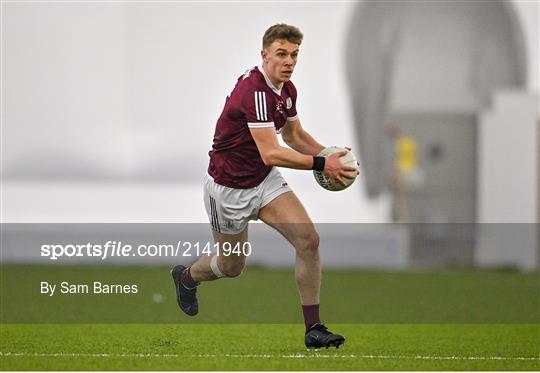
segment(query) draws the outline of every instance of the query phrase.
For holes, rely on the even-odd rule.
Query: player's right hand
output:
[[[350,166],[346,166],[341,163],[340,158],[346,154],[351,149],[348,149],[338,152],[326,157],[325,162],[325,166],[323,172],[326,176],[332,180],[334,180],[345,186],[347,185],[344,179],[354,179],[358,173],[358,169],[354,167]]]

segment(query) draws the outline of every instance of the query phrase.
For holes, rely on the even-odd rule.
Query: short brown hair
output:
[[[267,29],[263,37],[263,48],[265,48],[272,44],[275,40],[279,40],[281,39],[286,40],[292,43],[300,45],[302,41],[303,37],[302,33],[298,28],[294,26],[281,23],[282,24],[276,24]]]

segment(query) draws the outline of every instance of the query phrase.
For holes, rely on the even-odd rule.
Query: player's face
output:
[[[299,45],[290,42],[286,40],[276,40],[271,45],[264,49],[261,53],[265,67],[265,70],[269,78],[275,86],[287,81],[290,80],[296,64],[299,51]]]

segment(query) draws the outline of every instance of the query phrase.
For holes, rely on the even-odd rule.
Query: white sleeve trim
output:
[[[248,122],[248,127],[251,128],[262,128],[275,127],[274,122]]]
[[[298,115],[293,116],[295,117],[287,117],[287,121],[294,121],[298,120]]]

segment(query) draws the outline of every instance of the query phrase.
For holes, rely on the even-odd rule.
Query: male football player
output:
[[[345,338],[329,331],[319,320],[321,269],[318,249],[319,237],[304,207],[279,172],[278,167],[321,171],[337,182],[345,184],[344,178],[354,178],[358,172],[356,168],[342,165],[339,160],[348,150],[325,157],[317,156],[325,147],[316,141],[301,125],[296,108],[297,91],[290,79],[295,68],[303,35],[298,28],[284,24],[275,24],[264,33],[261,55],[262,64],[247,71],[239,78],[232,92],[226,99],[225,105],[216,125],[209,165],[204,184],[204,201],[216,244],[230,243],[232,248],[248,241],[248,221],[259,219],[278,230],[296,249],[295,276],[300,295],[305,324],[305,345],[309,348],[338,347],[344,343]],[[187,314],[193,316],[199,312],[196,293],[199,283],[225,277],[238,277],[245,266],[245,255],[215,255],[201,257],[188,268],[178,264],[172,271],[179,307]],[[276,133],[280,133],[289,148],[280,146]]]

